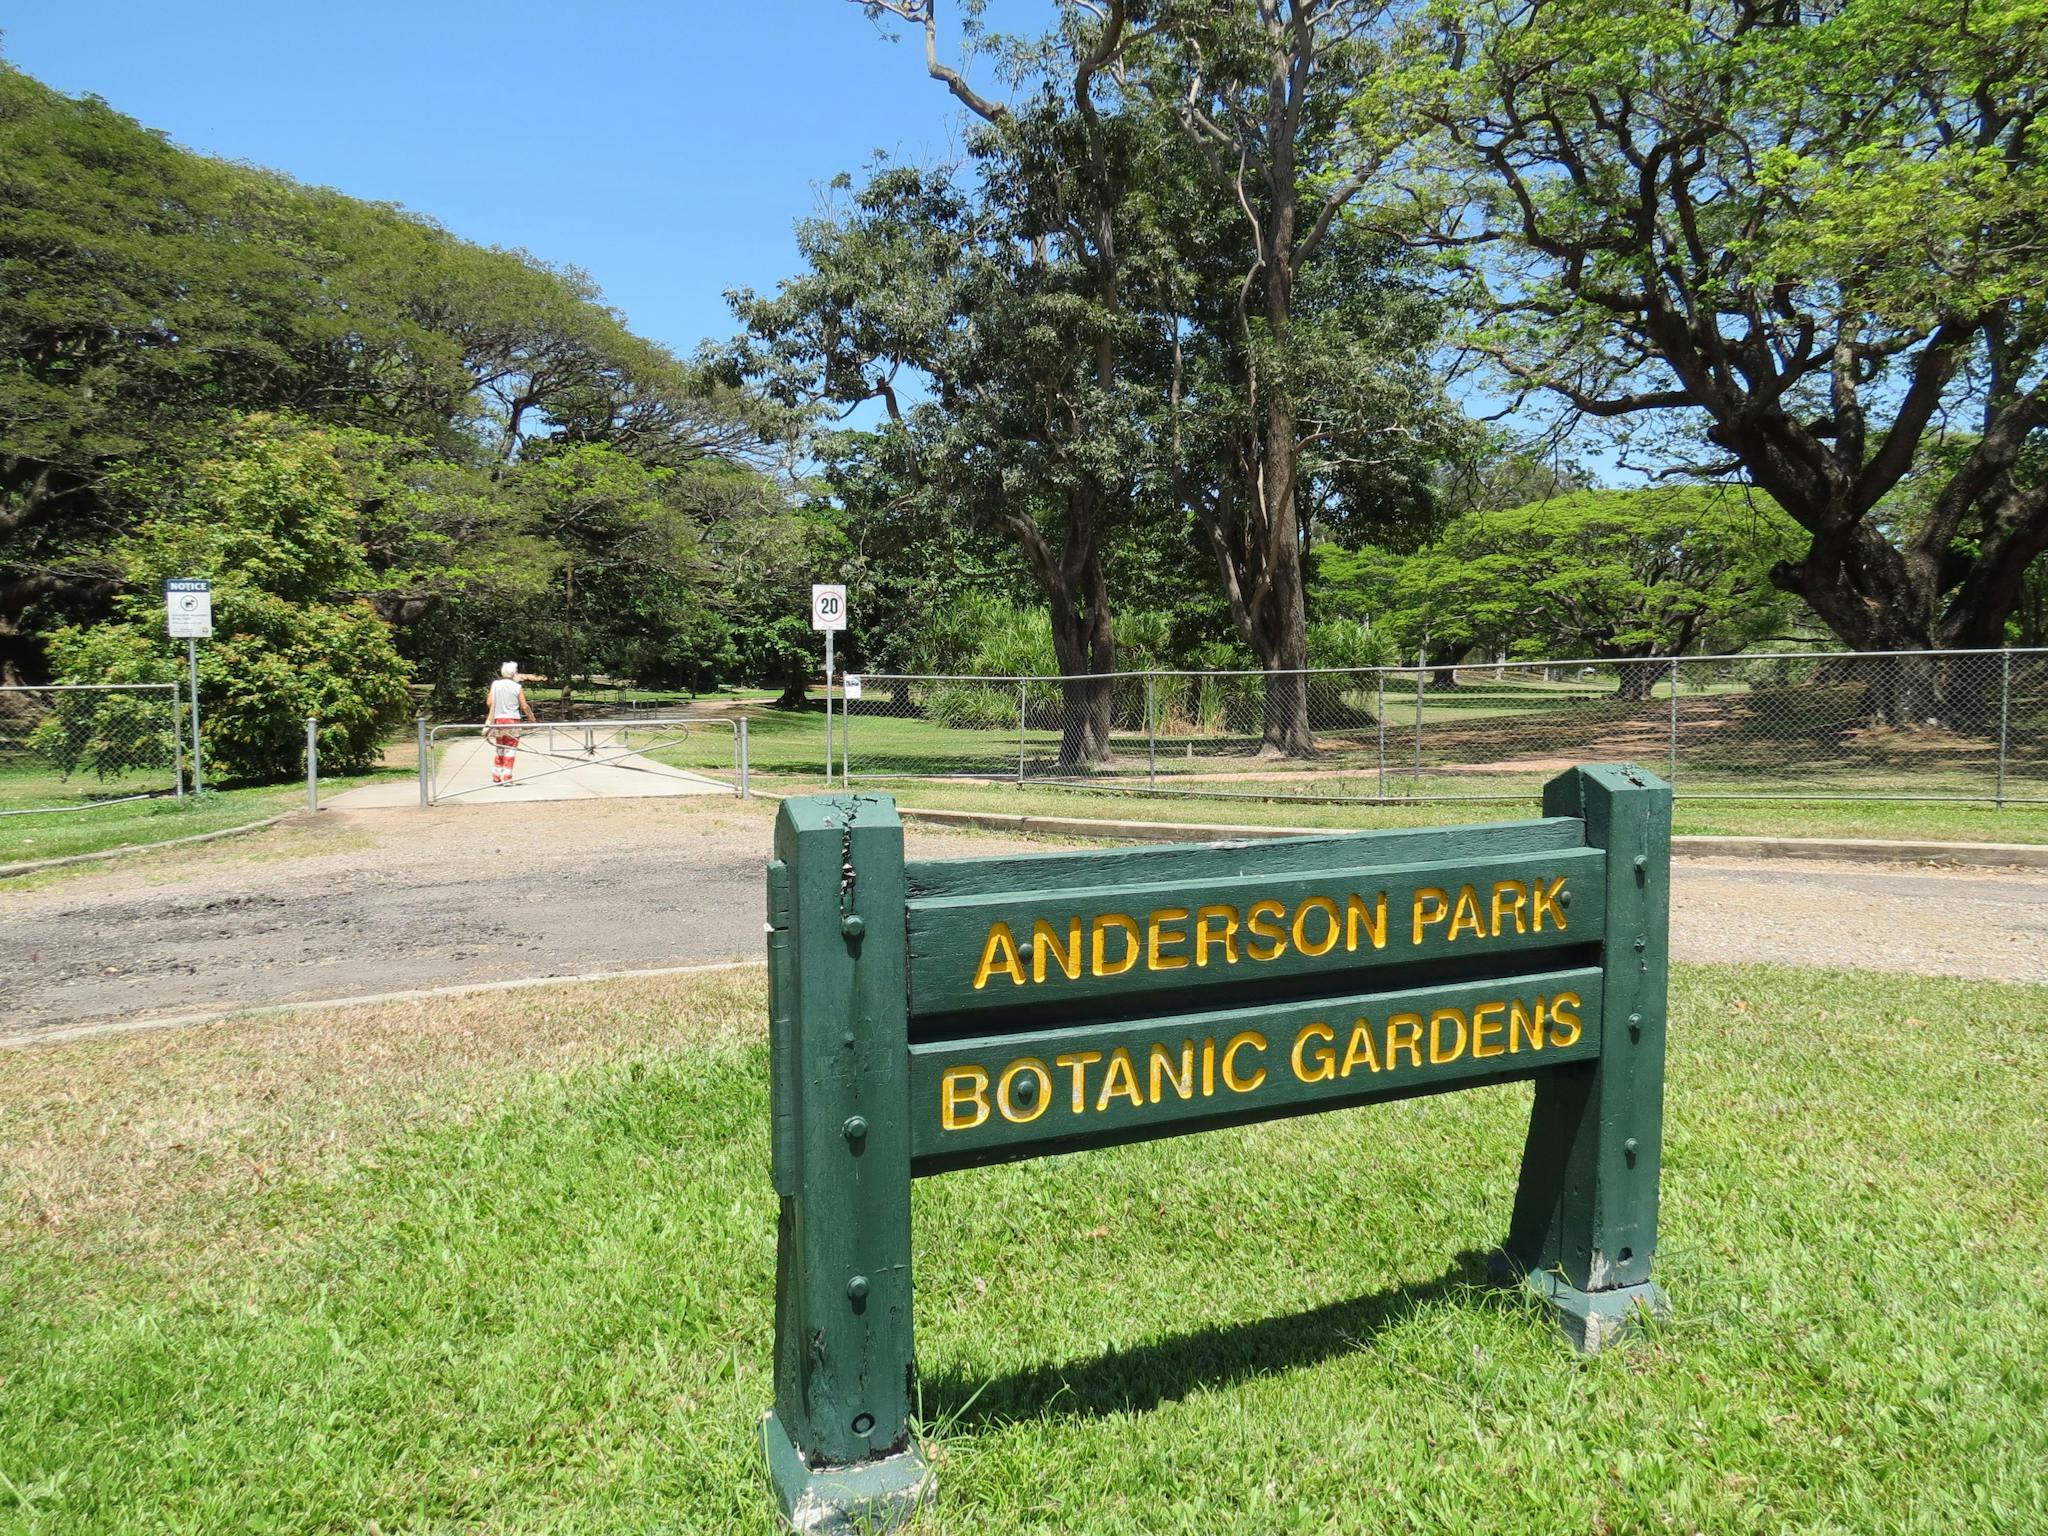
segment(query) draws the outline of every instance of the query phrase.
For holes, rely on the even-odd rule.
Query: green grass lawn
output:
[[[1014,808],[1159,820],[1296,824],[1393,825],[1474,819],[1537,803],[1542,785],[1566,759],[1631,758],[1666,773],[1664,743],[1618,735],[1582,741],[1567,732],[1545,746],[1531,740],[1529,766],[1502,770],[1434,761],[1419,775],[1398,739],[1390,747],[1387,795],[1455,797],[1421,808],[1359,805],[1380,793],[1376,746],[1367,738],[1326,736],[1312,765],[1259,762],[1238,743],[1160,736],[1148,757],[1143,736],[1112,738],[1117,786],[1047,784],[1057,771],[1058,735],[1027,729],[1022,742],[1027,784],[1021,796],[1014,782],[1020,741],[1015,731],[955,729],[921,718],[856,714],[850,723],[851,761],[856,781],[895,792],[907,804]],[[1939,738],[1802,757],[1799,743],[1750,743],[1752,761],[1714,760],[1703,747],[1682,752],[1676,783],[1682,830],[2048,842],[2048,766],[2016,759],[2007,787],[2016,800],[2000,812],[1989,799],[1997,780],[1984,764],[1982,745]],[[750,763],[763,785],[818,783],[824,764],[822,713],[758,710],[750,717]],[[729,773],[731,743],[721,732],[709,732],[651,755],[679,765]],[[1769,798],[1805,791],[1838,797],[1798,801]],[[1955,802],[1897,796],[1982,796]],[[1155,774],[1158,794],[1142,794]]]
[[[209,789],[204,795],[131,801],[82,810],[0,816],[0,864],[40,860],[155,843],[240,826],[305,806],[304,782],[288,784]],[[384,769],[375,774],[321,779],[323,797],[380,777],[412,776],[411,769]]]
[[[1495,802],[1447,801],[1382,806],[1287,799],[1230,798],[1102,791],[1075,787],[890,780],[856,782],[856,788],[889,792],[905,807],[1146,822],[1353,829],[1458,824],[1540,814],[1537,796]],[[2011,807],[2001,813],[1988,806],[1874,801],[1689,801],[1681,794],[1674,803],[1674,830],[1681,834],[1792,837],[1836,837],[2048,844],[2048,806]],[[757,790],[787,794],[819,792],[818,779],[765,774],[754,779]]]
[[[2033,1532],[2048,1526],[2048,1158],[2039,1087],[2048,1077],[2048,989],[1786,970],[1683,968],[1675,975],[1660,1276],[1677,1309],[1668,1327],[1591,1362],[1574,1357],[1531,1303],[1481,1286],[1478,1254],[1504,1230],[1528,1090],[1490,1089],[922,1181],[914,1197],[923,1431],[941,1486],[926,1532]],[[30,1533],[771,1531],[752,1423],[768,1402],[774,1236],[761,975],[747,972],[315,1014],[0,1055],[0,1298],[0,1529]]]

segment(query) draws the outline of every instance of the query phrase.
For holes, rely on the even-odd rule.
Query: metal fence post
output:
[[[1414,771],[1417,782],[1416,789],[1419,794],[1421,788],[1423,753],[1423,717],[1426,674],[1425,667],[1426,651],[1418,649],[1418,659],[1415,708],[1416,712],[1414,734]]]
[[[1387,798],[1387,760],[1386,755],[1387,735],[1385,669],[1377,670],[1377,689],[1378,751],[1377,756],[1378,798],[1383,801]]]
[[[1145,677],[1148,774],[1148,789],[1156,790],[1156,724],[1154,675],[1148,672]]]
[[[317,743],[318,717],[309,715],[306,720],[305,756],[307,784],[307,809],[311,812],[318,810],[318,747]]]
[[[1996,809],[2004,811],[2007,793],[2010,689],[2012,670],[2012,654],[2010,648],[2002,649],[2001,684],[1999,715],[1999,732]]]
[[[1675,784],[1678,768],[1678,749],[1680,658],[1674,654],[1671,663],[1669,685],[1670,696],[1668,766],[1667,781]]]
[[[174,746],[174,790],[176,799],[182,803],[185,794],[184,783],[185,779],[182,688],[176,682],[172,686],[172,735]]]
[[[748,720],[742,715],[736,721],[735,747],[737,760],[738,799],[750,799]]]
[[[431,804],[429,757],[429,728],[426,715],[423,711],[416,717],[419,787],[419,803],[423,809]]]
[[[1026,744],[1025,740],[1026,720],[1026,696],[1028,688],[1028,681],[1019,680],[1019,740],[1017,782],[1021,788],[1025,780],[1026,768]]]

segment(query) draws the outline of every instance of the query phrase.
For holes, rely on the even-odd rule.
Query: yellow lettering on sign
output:
[[[1446,937],[1448,942],[1456,940],[1462,932],[1469,930],[1473,934],[1484,937],[1486,933],[1474,887],[1468,884],[1460,888]]]
[[[985,986],[990,976],[998,971],[1008,975],[1015,985],[1024,985],[1025,976],[1012,932],[1006,923],[996,922],[990,928],[973,982],[974,989],[980,990]]]
[[[1011,1062],[1002,1072],[997,1085],[997,1107],[1004,1119],[1016,1124],[1029,1124],[1045,1113],[1052,1099],[1052,1078],[1044,1063],[1036,1058],[1028,1057]],[[1014,1103],[1012,1091],[1016,1079],[1022,1074],[1029,1074],[1035,1083],[1023,1109],[1019,1110]]]
[[[1085,1074],[1087,1066],[1102,1059],[1102,1052],[1089,1050],[1076,1052],[1063,1053],[1055,1057],[1055,1065],[1070,1069],[1072,1080],[1072,1091],[1071,1100],[1073,1113],[1080,1114],[1086,1111]]]
[[[1546,1000],[1539,997],[1536,1001],[1533,1015],[1518,996],[1509,1005],[1508,1049],[1510,1053],[1519,1052],[1521,1040],[1526,1039],[1530,1050],[1541,1051],[1545,1045],[1544,1032],[1546,1017]]]
[[[1430,924],[1442,922],[1450,915],[1449,895],[1439,887],[1421,887],[1414,892],[1412,915],[1412,942],[1419,946],[1423,941],[1426,927]]]
[[[1206,1037],[1203,1042],[1202,1071],[1202,1094],[1205,1098],[1215,1094],[1215,1064],[1216,1049],[1213,1037]]]
[[[1168,924],[1184,922],[1189,916],[1188,909],[1180,907],[1155,910],[1150,915],[1147,927],[1147,967],[1152,970],[1167,970],[1187,967],[1189,963],[1187,956],[1167,956],[1162,953],[1163,946],[1184,944],[1188,941],[1185,930],[1167,927]]]
[[[1267,962],[1276,959],[1286,951],[1287,945],[1286,929],[1269,920],[1284,917],[1286,909],[1282,903],[1272,900],[1260,900],[1252,904],[1247,913],[1247,928],[1253,938],[1247,941],[1246,952],[1249,958],[1256,961]],[[1265,940],[1267,945],[1263,949],[1255,940]]]
[[[1340,924],[1335,903],[1326,897],[1316,896],[1304,900],[1296,910],[1291,931],[1295,948],[1304,956],[1317,957],[1327,953],[1337,944],[1340,933]],[[1324,931],[1319,941],[1313,945],[1306,939],[1304,930],[1307,918],[1311,912],[1320,912],[1324,920]]]
[[[1264,1035],[1255,1031],[1244,1031],[1233,1037],[1222,1052],[1222,1069],[1225,1085],[1233,1091],[1243,1093],[1256,1090],[1266,1079],[1266,1070],[1261,1066],[1250,1078],[1240,1079],[1236,1072],[1235,1057],[1240,1050],[1248,1048],[1263,1052],[1269,1043]]]
[[[1397,1053],[1405,1050],[1409,1055],[1411,1065],[1418,1068],[1422,1065],[1421,1048],[1424,1021],[1420,1014],[1409,1012],[1392,1014],[1387,1021],[1385,1060],[1386,1070],[1395,1069]]]
[[[1182,1041],[1179,1073],[1175,1074],[1173,1057],[1168,1047],[1156,1042],[1151,1045],[1149,1058],[1150,1098],[1155,1103],[1162,1101],[1162,1077],[1183,1100],[1193,1098],[1195,1090],[1195,1058],[1194,1041]]]
[[[1097,915],[1091,926],[1092,961],[1091,974],[1097,977],[1120,975],[1132,969],[1137,962],[1140,952],[1139,928],[1135,920],[1122,914]],[[1122,956],[1113,964],[1107,963],[1105,937],[1110,930],[1122,933],[1125,942]]]
[[[1489,1035],[1499,1037],[1505,1028],[1503,1016],[1507,1013],[1507,1004],[1503,1001],[1480,1003],[1472,1012],[1472,1056],[1476,1059],[1496,1057],[1506,1053],[1507,1047],[1496,1040],[1488,1047]],[[1494,1016],[1489,1024],[1489,1015]]]
[[[1542,932],[1545,912],[1549,912],[1557,929],[1561,931],[1567,927],[1567,920],[1559,896],[1566,882],[1566,876],[1554,877],[1546,890],[1540,876],[1532,888],[1532,931]]]
[[[1361,926],[1370,939],[1374,950],[1385,948],[1387,929],[1387,894],[1383,891],[1378,894],[1373,906],[1369,908],[1363,899],[1355,893],[1348,896],[1346,903],[1346,948],[1348,952],[1358,950]]]
[[[1081,919],[1077,916],[1069,920],[1067,946],[1062,950],[1056,930],[1043,919],[1034,922],[1032,949],[1033,980],[1041,984],[1046,980],[1048,954],[1070,981],[1080,977],[1083,955]]]
[[[980,1125],[988,1119],[990,1111],[986,1095],[989,1080],[987,1072],[978,1065],[971,1064],[949,1067],[941,1076],[941,1121],[943,1129],[950,1131],[971,1129]],[[967,1117],[971,1108],[972,1118]]]
[[[1371,1024],[1368,1019],[1360,1018],[1355,1022],[1340,1069],[1340,1075],[1348,1079],[1354,1068],[1362,1064],[1374,1072],[1381,1070]]]
[[[1430,1021],[1429,1061],[1433,1064],[1444,1064],[1454,1061],[1464,1053],[1467,1039],[1467,1023],[1463,1011],[1455,1007],[1444,1007],[1433,1010]],[[1447,1048],[1444,1039],[1444,1026],[1447,1021],[1454,1025],[1456,1032],[1453,1043]]]
[[[1235,942],[1239,924],[1236,908],[1226,905],[1206,905],[1197,910],[1195,922],[1195,966],[1204,968],[1208,963],[1208,950],[1220,944],[1226,964],[1236,964],[1238,959]],[[1221,933],[1212,931],[1212,923],[1221,923]]]
[[[1561,1047],[1571,1046],[1580,1039],[1582,1031],[1579,1009],[1584,1005],[1576,992],[1566,991],[1558,993],[1551,1003],[1551,1022],[1550,1045]],[[1565,1026],[1561,1031],[1559,1025]]]
[[[1495,883],[1492,895],[1492,934],[1497,937],[1505,930],[1504,913],[1511,914],[1515,933],[1519,934],[1526,931],[1524,908],[1529,894],[1527,884],[1518,880],[1508,880]]]
[[[1142,1108],[1146,1101],[1139,1084],[1132,1056],[1127,1048],[1117,1047],[1111,1053],[1101,1089],[1096,1102],[1097,1112],[1106,1110],[1112,1097],[1126,1097],[1132,1104]]]
[[[1334,1041],[1334,1032],[1330,1026],[1319,1021],[1305,1026],[1299,1031],[1291,1053],[1291,1064],[1295,1076],[1302,1082],[1326,1081],[1336,1075],[1336,1060],[1334,1051],[1326,1044],[1313,1052],[1314,1070],[1304,1064],[1304,1051],[1312,1039]]]

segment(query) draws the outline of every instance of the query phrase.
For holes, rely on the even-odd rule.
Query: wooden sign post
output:
[[[910,1180],[945,1171],[1518,1079],[1534,1080],[1534,1103],[1499,1277],[1537,1288],[1576,1347],[1595,1351],[1664,1299],[1649,1278],[1656,1238],[1666,998],[1670,788],[1634,766],[1573,768],[1545,787],[1544,818],[1503,824],[909,864],[892,799],[864,793],[784,801],[768,876],[774,1186],[780,1199],[773,1407],[760,1426],[771,1477],[785,1513],[800,1531],[873,1530],[900,1524],[931,1494],[931,1476],[908,1432],[914,1377]]]

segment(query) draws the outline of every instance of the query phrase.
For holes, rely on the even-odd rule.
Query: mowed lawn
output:
[[[916,1187],[917,1318],[924,1432],[942,1483],[926,1532],[2030,1532],[2048,1529],[2048,989],[1783,970],[1686,968],[1675,977],[1661,1276],[1677,1308],[1672,1324],[1596,1361],[1575,1358],[1528,1301],[1481,1286],[1480,1252],[1504,1229],[1528,1090],[1499,1088],[927,1180]],[[762,977],[753,971],[304,1014],[0,1054],[0,1530],[27,1532],[613,1532],[773,1530],[752,1427],[770,1399],[773,1243]]]

